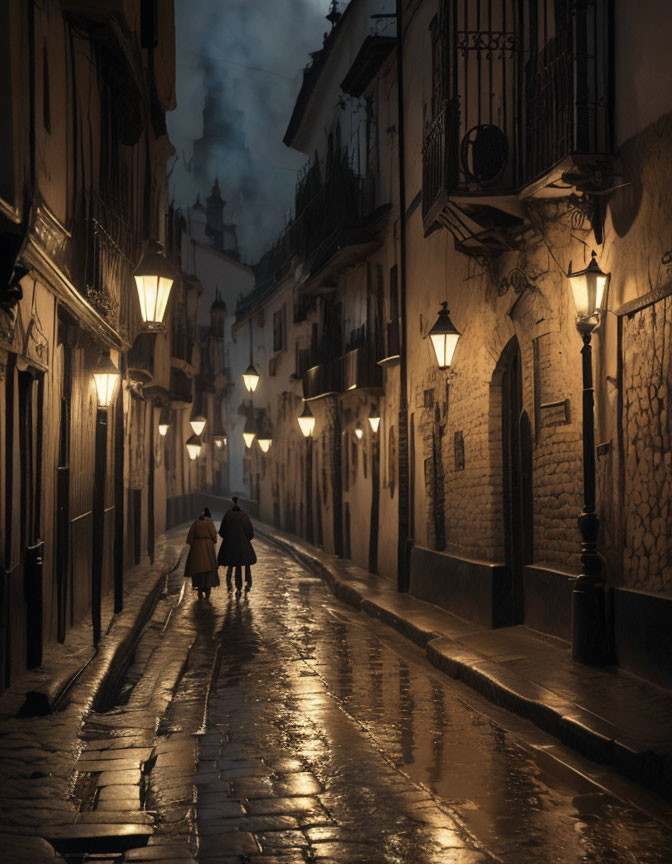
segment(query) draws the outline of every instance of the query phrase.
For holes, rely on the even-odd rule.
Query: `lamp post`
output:
[[[159,251],[156,244],[146,243],[140,262],[134,273],[142,318],[147,330],[158,330],[163,328],[163,321],[175,274],[168,261]]]
[[[573,587],[571,609],[572,656],[575,661],[596,665],[605,659],[604,586],[602,579],[602,562],[597,550],[597,539],[599,531],[599,520],[596,513],[595,444],[594,423],[594,397],[591,336],[599,322],[600,310],[609,276],[603,273],[596,261],[596,253],[592,252],[590,264],[584,270],[572,272],[571,261],[567,276],[571,288],[577,316],[576,326],[583,340],[582,358],[583,397],[582,401],[584,506],[578,520],[581,537],[581,558],[582,570]]]
[[[305,499],[306,527],[306,538],[309,543],[313,543],[313,518],[312,495],[312,438],[316,423],[315,418],[308,403],[304,401],[304,407],[302,412],[297,418],[297,420],[300,430],[306,441]]]

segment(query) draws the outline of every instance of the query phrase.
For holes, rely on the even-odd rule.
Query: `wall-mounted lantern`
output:
[[[200,455],[202,447],[202,443],[200,437],[194,434],[187,440],[186,445],[189,457],[191,461],[196,460]]]
[[[242,376],[244,385],[250,394],[255,391],[260,380],[260,376],[252,362],[251,362]]]
[[[437,320],[429,332],[429,336],[433,346],[438,366],[443,370],[450,367],[455,349],[461,334],[454,326],[449,316],[448,304],[444,301],[438,315]]]
[[[360,421],[357,421],[354,431],[355,435],[358,440],[362,440],[364,430],[362,425]]]
[[[261,437],[256,440],[258,440],[258,444],[260,448],[263,453],[268,453],[272,443],[272,437]]]
[[[596,253],[594,250],[591,255],[591,261],[585,269],[572,273],[572,262],[570,262],[568,276],[577,316],[580,321],[588,319],[595,319],[596,324],[600,312],[609,275],[603,272],[596,261]]]
[[[96,388],[98,400],[98,406],[101,408],[107,408],[112,404],[120,378],[120,374],[118,368],[112,363],[109,352],[105,351],[101,355],[93,372],[93,376]]]
[[[302,412],[297,419],[299,426],[304,437],[308,438],[312,436],[316,422],[313,414],[308,403],[306,401]]]
[[[378,431],[381,420],[379,410],[372,403],[368,420],[372,430],[375,435]]]
[[[161,329],[175,274],[168,260],[158,250],[154,244],[146,244],[139,264],[134,272],[142,319],[148,329]]]
[[[213,436],[213,441],[217,449],[221,449],[227,445],[228,441],[228,436],[225,430],[222,429],[221,433]]]

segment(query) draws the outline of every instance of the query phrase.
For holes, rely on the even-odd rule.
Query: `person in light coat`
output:
[[[203,597],[209,599],[211,588],[219,586],[217,559],[215,551],[217,540],[217,533],[209,509],[205,508],[203,512],[194,522],[189,531],[186,542],[190,547],[185,568],[185,577],[191,577],[193,589],[198,591],[199,599]]]
[[[233,506],[225,515],[220,526],[219,533],[222,539],[218,557],[218,564],[228,567],[227,578],[227,587],[231,590],[231,572],[235,567],[235,576],[236,592],[239,597],[242,587],[241,568],[245,566],[245,575],[246,591],[252,587],[251,566],[258,561],[251,541],[255,535],[250,518],[238,505],[238,497],[233,497]]]

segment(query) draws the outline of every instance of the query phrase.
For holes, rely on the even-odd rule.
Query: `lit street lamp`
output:
[[[368,420],[372,430],[375,435],[378,431],[379,427],[381,418],[378,410],[372,403]]]
[[[261,437],[257,439],[259,447],[263,453],[268,453],[272,443],[272,438],[268,437],[261,438]]]
[[[256,430],[253,419],[251,405],[250,407],[250,412],[246,421],[243,433],[243,438],[247,449],[251,448],[253,442],[256,436]]]
[[[251,361],[248,367],[242,376],[244,385],[250,394],[255,391],[260,380],[260,376],[252,362]]]
[[[437,320],[429,332],[429,336],[433,346],[439,368],[443,370],[450,367],[455,349],[461,334],[454,326],[449,316],[448,303],[443,301],[441,310],[439,311]]]
[[[167,259],[154,246],[147,244],[139,264],[134,272],[142,319],[147,328],[155,330],[162,327],[163,321],[175,274]]]
[[[118,368],[112,363],[109,352],[104,352],[100,357],[93,372],[93,376],[97,392],[98,402],[99,408],[107,408],[111,405],[115,395],[120,376]]]
[[[355,435],[359,442],[362,439],[364,430],[360,421],[357,421],[354,431]]]
[[[304,437],[308,438],[312,436],[315,426],[316,421],[308,403],[304,403],[304,407],[302,412],[297,419],[301,431]]]
[[[163,408],[160,415],[158,427],[158,432],[161,437],[165,437],[167,434],[170,425],[169,420],[168,412],[166,408]]]
[[[200,437],[194,434],[187,440],[186,445],[189,457],[191,461],[196,460],[200,455],[202,447],[202,443]]]
[[[215,435],[213,436],[213,440],[215,445],[218,449],[222,449],[226,445],[228,441],[228,436],[226,432],[222,430],[221,434]]]
[[[596,512],[595,445],[594,420],[594,398],[591,337],[599,322],[601,306],[609,275],[603,273],[596,261],[596,253],[592,252],[590,264],[583,271],[572,272],[570,263],[568,278],[577,314],[576,326],[583,339],[582,357],[583,398],[582,402],[584,507],[578,521],[581,537],[581,573],[575,582],[572,594],[572,656],[574,660],[595,664],[605,660],[604,588],[602,580],[602,563],[597,550],[597,539],[599,531],[599,521]]]
[[[198,437],[202,435],[204,429],[207,422],[206,418],[202,415],[198,414],[194,414],[190,419],[190,424],[192,428],[194,435]]]

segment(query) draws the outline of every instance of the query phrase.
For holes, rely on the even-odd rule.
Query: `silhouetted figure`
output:
[[[231,579],[232,571],[235,567],[235,575],[236,593],[239,597],[242,587],[242,579],[241,568],[245,566],[245,574],[246,592],[252,586],[251,565],[256,563],[257,559],[251,541],[254,536],[253,526],[247,514],[243,512],[239,506],[237,497],[233,497],[233,506],[225,515],[220,526],[219,533],[222,539],[218,557],[218,564],[228,567],[226,579],[228,590],[231,590]]]
[[[186,542],[190,547],[185,568],[185,577],[191,577],[193,589],[198,591],[199,599],[202,597],[209,598],[211,588],[219,586],[219,581],[217,561],[215,550],[217,539],[217,533],[209,509],[205,508],[200,516],[194,522],[189,531]]]

